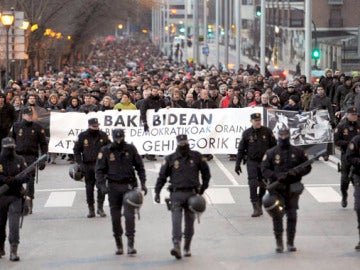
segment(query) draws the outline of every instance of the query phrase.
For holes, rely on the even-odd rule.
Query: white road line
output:
[[[70,191],[72,192],[51,192],[46,203],[44,207],[72,207],[76,193],[75,191]]]
[[[225,175],[233,185],[234,186],[239,186],[239,184],[235,179],[234,177],[229,171],[222,163],[219,159],[216,158],[216,156],[214,156],[213,159],[217,165],[220,169]]]
[[[233,198],[229,189],[230,188],[220,188],[212,189],[214,188],[210,188],[205,191],[205,197],[208,203],[211,204],[235,204],[235,200]]]
[[[35,191],[38,192],[51,192],[70,191],[83,191],[86,189],[84,188],[64,188],[62,189],[39,189]],[[226,184],[222,185],[211,185],[211,188],[215,188],[213,189],[220,188],[248,188],[248,185],[246,184],[239,184],[235,186],[230,184]],[[337,187],[341,185],[337,183],[325,183],[323,184],[305,184],[306,187]],[[154,189],[156,187],[154,186],[147,186],[149,190],[150,189]],[[166,189],[164,189],[163,188],[162,193],[165,192]]]
[[[336,202],[340,202],[341,200],[341,196],[331,187],[306,187],[306,189],[318,202],[323,203]]]

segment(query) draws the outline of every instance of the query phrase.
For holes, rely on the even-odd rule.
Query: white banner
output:
[[[101,130],[105,132],[111,137],[111,130],[115,128],[125,128],[126,142],[134,144],[141,155],[146,154],[166,155],[175,151],[176,147],[176,136],[180,134],[188,134],[191,149],[199,151],[203,154],[236,154],[238,146],[242,136],[242,132],[251,126],[250,117],[251,113],[263,113],[263,107],[253,107],[251,108],[204,109],[184,109],[178,108],[162,109],[157,112],[153,110],[149,110],[147,116],[148,122],[150,129],[149,133],[145,133],[141,124],[139,110],[124,110],[120,112],[111,110],[103,112],[91,113],[86,114],[82,113],[71,113],[51,112],[50,123],[50,133],[49,152],[54,153],[73,153],[74,143],[77,139],[78,134],[88,128],[88,124],[87,119],[97,117],[99,121]]]

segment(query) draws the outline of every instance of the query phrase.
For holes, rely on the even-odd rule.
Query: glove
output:
[[[100,191],[103,195],[105,195],[109,193],[109,188],[107,186],[103,185],[99,187]]]
[[[10,185],[15,181],[15,177],[13,176],[7,176],[3,182],[8,185]]]
[[[38,166],[39,170],[44,170],[45,168],[46,163],[44,162],[40,162]]]
[[[144,132],[149,132],[149,127],[147,123],[144,123]]]
[[[277,181],[281,183],[285,182],[286,179],[288,175],[288,173],[279,173],[276,177]]]
[[[155,108],[155,110],[154,108],[155,112],[157,112],[162,108]]]
[[[290,169],[288,173],[289,175],[294,176],[301,175],[302,171],[302,169],[300,168],[292,168],[294,169]]]
[[[123,110],[120,108],[116,110],[120,111],[118,112],[121,112]]]
[[[146,196],[148,191],[147,186],[146,188],[145,184],[143,184],[141,185],[141,189],[144,193],[144,196]]]
[[[242,171],[240,165],[236,165],[235,167],[235,171],[239,176],[241,172],[242,174]]]
[[[199,188],[199,192],[197,192],[201,195],[203,195],[206,189],[205,190],[204,186],[202,186]]]
[[[156,193],[155,196],[154,200],[156,203],[160,203],[160,194]]]
[[[90,112],[88,110],[84,110],[84,113],[87,114]]]

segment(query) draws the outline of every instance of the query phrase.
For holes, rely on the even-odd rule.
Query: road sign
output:
[[[202,52],[204,56],[205,55],[208,56],[209,54],[209,47],[206,43],[202,48]]]

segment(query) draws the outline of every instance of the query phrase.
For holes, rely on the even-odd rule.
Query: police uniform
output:
[[[101,148],[106,145],[110,142],[106,133],[97,129],[99,125],[97,118],[92,118],[88,120],[89,128],[85,131],[80,133],[78,137],[78,141],[74,144],[74,153],[75,161],[80,165],[81,169],[84,174],[85,178],[86,192],[86,197],[89,210],[88,218],[91,218],[95,216],[94,202],[94,190],[96,181],[95,176],[95,165],[97,156]],[[97,212],[101,217],[105,217],[106,215],[103,209],[103,205],[105,197],[98,188],[97,195],[97,199],[98,207]],[[90,127],[94,127],[96,129],[91,129]]]
[[[360,135],[356,135],[350,142],[347,149],[346,154],[346,158],[349,165],[353,166],[352,172],[353,172],[354,196],[354,208],[356,212],[359,234],[359,242],[355,248],[356,250],[360,251]]]
[[[289,129],[279,129],[279,145],[276,146],[266,151],[261,164],[261,168],[264,178],[268,180],[270,184],[276,181],[281,182],[278,186],[268,192],[273,192],[280,196],[284,201],[285,212],[287,216],[287,243],[289,251],[296,251],[294,244],[294,240],[295,236],[297,219],[297,213],[299,197],[302,190],[294,189],[299,185],[303,186],[300,182],[303,176],[307,174],[311,171],[311,165],[302,168],[294,169],[297,166],[308,160],[306,153],[299,147],[290,145],[290,136]],[[282,216],[273,216],[273,227],[277,245],[277,252],[283,252],[283,244],[282,240],[283,228]],[[280,138],[284,135],[284,139]],[[295,186],[291,184],[296,184]]]
[[[46,139],[45,130],[37,123],[23,119],[19,122],[15,122],[12,130],[9,136],[14,138],[16,142],[16,153],[24,157],[27,164],[31,164],[36,161],[39,155],[39,147],[42,156],[48,152],[48,145]],[[34,170],[27,185],[27,196],[34,200],[34,184],[35,170]],[[33,112],[31,108],[25,107],[22,111],[23,118],[27,116],[32,116]],[[41,170],[45,168],[45,161],[39,164],[39,169]],[[33,213],[31,208],[30,210],[29,214]],[[32,208],[32,202],[30,207]]]
[[[184,209],[185,225],[184,236],[185,240],[184,251],[186,256],[190,256],[190,246],[194,231],[194,225],[195,215],[190,210],[187,203],[189,198],[198,192],[201,194],[208,188],[209,182],[211,176],[209,167],[206,161],[199,152],[190,150],[186,135],[178,135],[177,140],[178,146],[176,152],[166,157],[161,167],[155,188],[155,200],[158,204],[160,201],[160,191],[167,181],[167,178],[170,177],[170,184],[169,188],[170,194],[172,217],[172,239],[174,246],[170,253],[177,258],[181,258],[181,252],[180,247],[182,235],[182,212]],[[199,181],[199,172],[201,172],[202,184]]]
[[[7,137],[2,140],[2,150],[0,154],[0,190],[2,191],[0,195],[0,258],[5,255],[5,250],[4,248],[6,236],[6,224],[9,219],[9,232],[10,254],[10,260],[14,261],[18,261],[19,259],[17,252],[19,241],[19,227],[22,210],[22,206],[25,190],[21,184],[26,183],[31,179],[27,176],[19,177],[14,177],[26,168],[26,163],[24,158],[15,154],[14,147],[15,149],[15,142],[13,138]]]
[[[262,126],[259,128],[250,127],[244,131],[238,149],[235,170],[238,174],[241,172],[240,165],[241,161],[246,160],[247,165],[248,181],[250,192],[250,200],[253,206],[254,211],[251,217],[257,217],[262,215],[261,200],[265,192],[265,186],[262,182],[263,178],[260,167],[261,161],[266,150],[271,148],[276,145],[276,140],[272,131],[272,130],[267,127]],[[251,120],[257,121],[261,120],[261,113],[255,113],[251,115]],[[259,186],[259,192],[257,191]]]
[[[358,121],[351,121],[347,118],[339,123],[334,132],[334,143],[341,148],[341,187],[342,199],[341,203],[343,207],[347,207],[347,199],[348,195],[347,193],[350,181],[349,175],[350,171],[350,166],[347,161],[345,156],[347,147],[349,143],[353,137],[360,134],[360,126]],[[358,111],[356,107],[348,107],[347,114],[357,115]]]
[[[125,135],[123,129],[114,129],[112,134],[114,142],[102,148],[99,153],[97,158],[95,171],[97,184],[103,193],[108,193],[113,233],[117,247],[116,255],[123,254],[122,239],[123,230],[121,223],[121,212],[123,205],[123,198],[127,192],[137,187],[137,181],[135,171],[136,170],[141,183],[141,189],[147,194],[147,189],[145,185],[146,177],[143,161],[135,146],[124,141]],[[125,227],[126,235],[128,239],[128,254],[135,254],[134,244],[135,228],[135,208],[125,202],[124,207]]]

